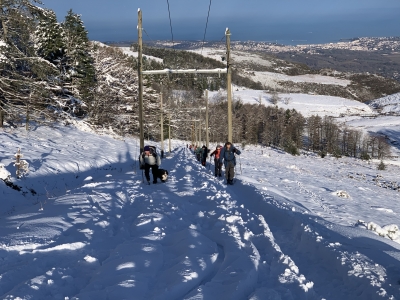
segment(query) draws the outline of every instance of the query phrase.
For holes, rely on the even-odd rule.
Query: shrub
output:
[[[370,160],[371,158],[369,154],[367,152],[363,151],[364,152],[361,152],[360,158],[363,160]]]
[[[333,156],[333,157],[337,158],[337,159],[342,157],[340,149],[339,150],[338,148],[334,150],[332,154]]]
[[[298,155],[300,154],[298,149],[296,145],[294,144],[296,143],[288,143],[284,148],[285,151],[293,155],[293,156]]]
[[[386,165],[384,163],[382,159],[381,161],[377,168],[379,170],[385,170],[386,169]]]

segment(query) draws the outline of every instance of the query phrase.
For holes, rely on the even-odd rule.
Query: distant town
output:
[[[232,47],[236,50],[243,50],[252,51],[256,50],[272,52],[272,53],[291,52],[310,52],[313,54],[318,54],[318,50],[341,50],[364,51],[380,51],[389,53],[400,52],[400,37],[369,38],[365,37],[363,38],[355,38],[350,40],[335,42],[337,43],[315,44],[303,44],[294,46],[292,45],[284,45],[268,42],[258,42],[250,41],[244,42],[238,41],[232,42]]]
[[[231,50],[235,51],[264,53],[273,55],[281,59],[293,62],[306,64],[311,68],[317,70],[326,68],[333,69],[344,72],[353,72],[377,74],[400,81],[400,37],[361,37],[338,41],[334,43],[313,44],[285,45],[273,42],[251,41],[231,41]],[[193,50],[203,48],[209,48],[225,50],[226,46],[224,41],[208,41],[204,42],[200,41],[165,41],[160,40],[158,41],[143,41],[146,45],[159,48],[172,48],[182,50]],[[106,44],[117,46],[127,46],[137,42],[135,41],[124,41],[122,42],[106,42]]]
[[[368,51],[372,52],[377,51],[388,53],[400,52],[400,37],[361,37],[351,39],[343,40],[334,43],[314,44],[285,45],[273,42],[251,41],[231,41],[231,46],[233,50],[253,51],[265,51],[274,53],[291,52],[301,52],[310,51],[314,54],[318,54],[318,50],[340,50],[363,51]],[[179,49],[195,49],[201,47],[225,48],[225,43],[222,41],[206,41],[204,44],[200,41],[176,41],[173,43],[170,41],[145,41],[146,44],[157,47],[173,47]],[[112,42],[110,41],[105,44],[123,45],[127,45],[137,42],[133,41]]]

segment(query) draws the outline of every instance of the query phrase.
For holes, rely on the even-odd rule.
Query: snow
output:
[[[349,126],[358,129],[362,130],[371,134],[376,134],[381,135],[386,137],[392,146],[392,150],[393,156],[400,156],[400,137],[399,133],[400,131],[400,118],[397,116],[384,116],[380,115],[373,119],[366,118],[352,117],[345,117],[338,120],[345,122]],[[391,163],[396,163],[400,165],[398,158],[396,162],[391,161]]]
[[[289,81],[295,83],[311,83],[329,85],[335,85],[345,87],[351,84],[350,80],[343,79],[316,74],[310,74],[291,76],[277,72],[242,70],[242,73],[251,79],[256,82],[261,82],[263,85],[271,87],[278,87],[281,82]],[[258,54],[234,50],[231,54],[232,63],[246,63],[251,65],[255,65],[269,67],[273,67],[275,63]],[[203,48],[188,51],[200,54],[206,57],[212,58],[221,62],[221,57],[226,56],[225,50],[219,49],[209,48]]]
[[[138,56],[138,52],[133,51],[129,48],[131,47],[119,47],[123,52],[124,54],[135,57],[136,59]],[[163,63],[163,59],[156,57],[147,55],[143,55],[143,59],[145,57],[148,59],[156,61],[160,63]]]
[[[397,113],[397,115],[400,111],[400,93],[395,93],[397,94],[389,95],[388,96],[378,99],[374,100],[369,103],[369,105],[375,109],[378,109],[382,111],[380,112],[384,114],[393,113]]]
[[[279,85],[279,81],[290,81],[296,83],[312,83],[328,85],[336,85],[346,87],[352,82],[349,80],[341,79],[329,76],[320,75],[316,74],[310,74],[291,76],[284,74],[270,72],[266,72],[254,71],[254,75],[250,77],[255,82],[259,81],[267,86],[273,86]]]
[[[281,100],[277,103],[278,107],[286,109],[295,109],[306,117],[313,115],[328,116],[332,116],[337,117],[341,116],[362,115],[367,115],[376,114],[371,107],[366,104],[357,101],[339,97],[303,94],[294,94],[278,93],[278,95]],[[240,99],[243,103],[260,104],[260,97],[261,99],[261,104],[268,106],[272,105],[271,100],[272,95],[262,90],[250,90],[237,87],[233,87],[233,95],[234,99]],[[219,93],[214,91],[209,93],[210,99]],[[226,91],[221,91],[221,95],[226,95]],[[285,104],[285,99],[287,100]]]
[[[400,168],[391,164],[386,171],[377,171],[374,163],[347,158],[338,159],[328,156],[323,159],[311,153],[295,157],[277,150],[255,146],[243,148],[236,167],[236,183],[232,186],[226,186],[223,179],[214,177],[211,168],[201,166],[183,142],[173,140],[173,151],[164,158],[161,166],[169,171],[168,182],[150,186],[142,184],[142,175],[137,163],[139,142],[132,138],[117,140],[111,136],[94,134],[86,125],[79,128],[71,126],[38,127],[27,133],[21,130],[3,129],[0,138],[0,158],[7,171],[13,173],[14,154],[19,147],[30,166],[30,172],[21,179],[10,178],[22,191],[15,190],[0,181],[0,295],[4,299],[289,299],[396,299],[400,294],[400,248],[398,233],[400,208],[399,191],[379,185],[377,179],[396,182]]]
[[[110,47],[108,45],[103,43],[99,41],[91,41],[91,43],[93,43],[95,45],[102,47]]]
[[[5,180],[10,176],[11,176],[10,172],[9,172],[5,169],[4,164],[1,164],[0,162],[0,178],[1,180]]]
[[[7,45],[4,40],[1,40],[0,38],[0,61],[5,62],[9,61],[8,60],[6,56],[2,53],[5,50],[1,48],[6,47],[7,47]]]

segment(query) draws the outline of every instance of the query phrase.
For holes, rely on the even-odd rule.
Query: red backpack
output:
[[[220,156],[221,147],[218,147],[215,151],[214,153],[215,157],[215,159],[219,160]]]

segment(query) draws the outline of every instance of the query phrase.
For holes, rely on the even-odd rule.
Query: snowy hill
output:
[[[301,113],[303,116],[308,117],[312,115],[329,116],[339,117],[339,116],[362,115],[366,115],[375,114],[375,112],[367,105],[358,101],[348,99],[339,97],[315,95],[292,93],[288,94],[280,93],[278,95],[280,99],[277,104],[278,107],[286,109],[294,109]],[[233,89],[233,99],[240,100],[244,103],[257,104],[267,105],[265,106],[273,105],[271,101],[272,96],[271,94],[261,90],[250,90],[237,87]],[[218,95],[218,92],[209,92],[209,96],[211,100]],[[221,95],[224,95],[224,91],[221,91]]]
[[[138,52],[136,51],[132,51],[130,47],[119,47],[123,52],[123,53],[136,58],[138,57]],[[163,59],[148,55],[147,55],[142,56],[147,59],[154,60],[160,63],[163,63]]]
[[[138,155],[138,144],[136,139],[118,140],[69,127],[38,127],[28,133],[7,129],[0,136],[0,161],[11,174],[16,174],[12,163],[18,146],[30,164],[30,173],[22,179],[11,178],[21,191],[14,190],[0,181],[0,195],[2,202],[0,210],[0,292],[3,299],[241,299],[396,299],[400,294],[400,249],[398,227],[400,210],[398,177],[399,167],[389,165],[388,170],[377,172],[376,164],[352,159],[320,158],[310,154],[296,157],[268,148],[245,148],[236,165],[237,179],[233,186],[226,186],[223,179],[214,177],[209,167],[202,167],[182,142],[173,141],[174,150],[162,161],[162,167],[170,171],[170,179],[164,184],[144,185],[135,159]]]
[[[400,84],[396,81],[371,73],[359,73],[355,70],[349,70],[346,72],[340,72],[334,69],[336,65],[334,62],[325,68],[316,68],[314,64],[308,65],[301,63],[296,63],[292,61],[290,56],[285,59],[280,59],[268,51],[257,51],[257,49],[245,48],[237,48],[233,47],[231,54],[232,65],[236,71],[242,76],[246,77],[260,84],[265,90],[273,90],[283,93],[293,93],[335,96],[350,99],[357,100],[363,102],[381,97],[384,95],[396,93],[400,90]],[[188,50],[219,61],[226,56],[224,47],[201,47],[200,48]],[[317,54],[316,57],[325,58],[323,54]],[[310,53],[311,56],[317,53]]]
[[[391,95],[371,101],[369,105],[375,109],[379,110],[382,114],[399,114],[400,112],[400,93],[396,93],[396,94]]]

